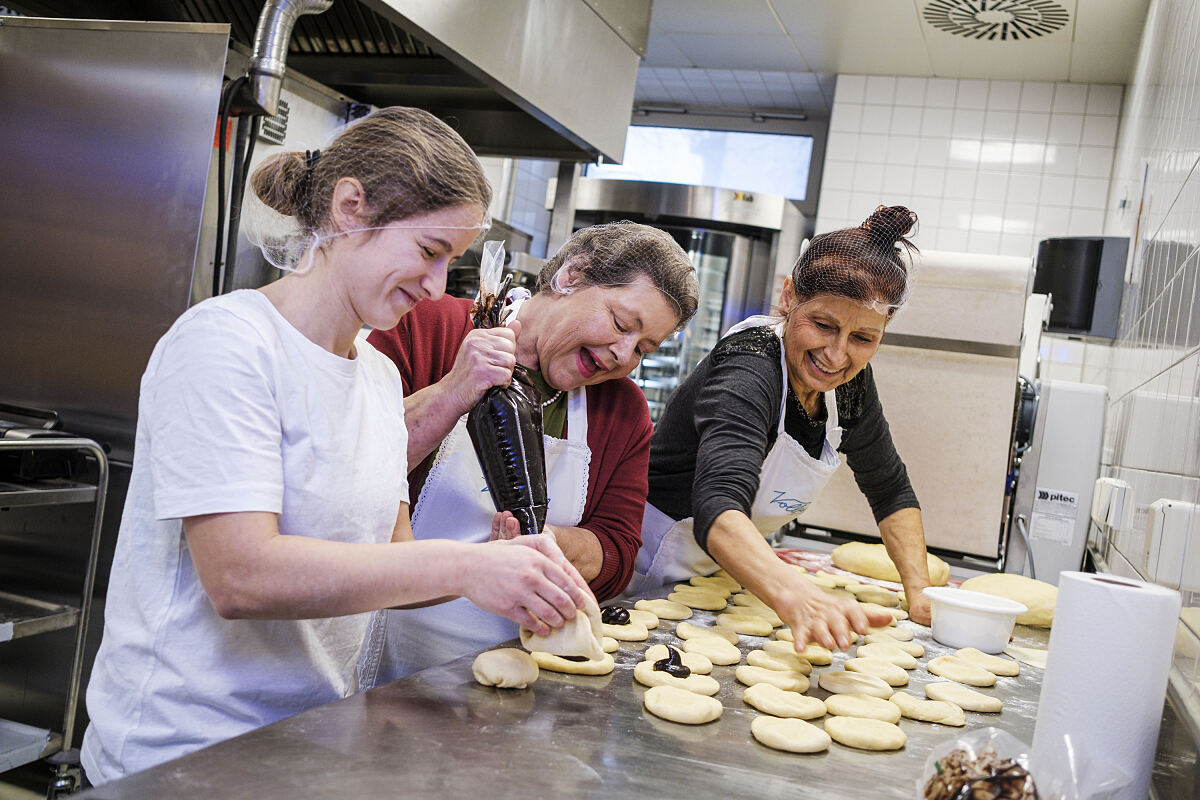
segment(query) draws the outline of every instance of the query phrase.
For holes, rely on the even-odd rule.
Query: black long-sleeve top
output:
[[[707,535],[718,514],[734,508],[748,515],[758,489],[760,467],[778,435],[778,416],[784,384],[779,339],[769,327],[747,329],[724,338],[671,395],[652,436],[649,469],[649,503],[676,520],[694,516],[694,531],[698,544],[707,551]],[[869,365],[855,377],[835,389],[839,423],[844,430],[839,451],[844,453],[858,485],[869,502],[876,522],[901,509],[919,507],[904,465],[893,444]],[[789,386],[783,428],[816,459],[821,455],[827,417],[822,403],[819,418],[811,419],[803,410]]]

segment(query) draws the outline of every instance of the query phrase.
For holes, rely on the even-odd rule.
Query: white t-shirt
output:
[[[91,723],[83,738],[82,763],[93,784],[110,781],[355,692],[356,663],[369,615],[294,621],[224,620],[216,614],[199,581],[182,532],[181,518],[212,513],[253,511],[278,513],[280,532],[343,542],[382,543],[390,540],[401,502],[408,502],[406,447],[401,381],[394,364],[364,341],[356,342],[356,359],[344,359],[324,350],[290,325],[261,292],[246,289],[203,302],[185,312],[157,344],[142,379],[133,468],[110,580],[103,637],[86,696]]]

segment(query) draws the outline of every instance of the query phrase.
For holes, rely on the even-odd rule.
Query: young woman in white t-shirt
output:
[[[491,191],[474,154],[455,132],[431,115],[414,109],[387,108],[351,124],[323,151],[274,155],[252,177],[254,194],[291,227],[261,244],[273,263],[298,269],[260,290],[243,290],[205,301],[186,311],[157,344],[142,380],[133,469],[110,579],[104,633],[86,698],[91,723],[84,737],[82,764],[91,783],[104,783],[355,692],[355,670],[370,611],[461,596],[544,634],[559,626],[586,602],[587,584],[546,534],[478,544],[413,539],[409,522],[405,428],[401,380],[392,362],[356,336],[364,324],[388,330],[420,300],[443,295],[448,267],[485,227]],[[496,367],[512,369],[515,355]]]

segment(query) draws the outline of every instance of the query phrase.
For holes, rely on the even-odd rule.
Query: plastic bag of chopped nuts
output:
[[[918,786],[918,796],[927,800],[1041,800],[1029,771],[1025,745],[1006,732],[995,728],[986,728],[959,737],[933,750],[926,761],[925,778]]]

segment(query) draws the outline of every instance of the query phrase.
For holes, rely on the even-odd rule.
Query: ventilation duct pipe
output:
[[[333,0],[267,0],[258,21],[253,46],[253,53],[248,71],[249,82],[247,99],[260,109],[259,114],[272,117],[277,113],[278,103],[285,71],[287,48],[295,23],[301,15],[322,13],[332,6]]]

